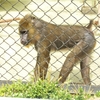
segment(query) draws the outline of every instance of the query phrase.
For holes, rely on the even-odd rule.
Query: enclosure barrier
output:
[[[26,82],[33,79],[32,78],[33,74],[36,63],[37,57],[37,53],[35,49],[34,45],[28,48],[27,48],[20,43],[20,37],[18,29],[20,19],[24,17],[26,14],[30,14],[34,15],[40,19],[41,19],[49,23],[51,23],[59,26],[60,25],[71,25],[88,26],[89,23],[91,19],[98,23],[93,23],[92,30],[95,36],[96,41],[96,45],[92,52],[91,58],[89,55],[91,61],[89,63],[90,68],[91,72],[90,74],[91,80],[91,84],[96,92],[97,89],[99,89],[100,81],[100,29],[98,24],[99,10],[99,2],[95,0],[44,0],[0,0],[0,19],[1,17],[0,24],[0,84],[12,81],[21,80]],[[60,71],[63,65],[67,55],[69,54],[70,50],[58,50],[60,51],[55,50],[50,53],[50,58],[51,58],[47,75],[47,79],[54,81],[58,79]],[[68,83],[83,84],[83,80],[80,73],[80,65],[76,64],[73,69],[66,81]]]

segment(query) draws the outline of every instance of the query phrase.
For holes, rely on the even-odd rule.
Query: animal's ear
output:
[[[35,27],[40,28],[43,26],[42,21],[37,18],[36,16],[32,15],[30,15],[31,21],[31,22]]]
[[[40,28],[44,27],[43,26],[42,20],[41,22],[39,19],[36,19],[34,23],[35,27]]]
[[[31,16],[31,21],[33,24],[36,17],[32,15]]]

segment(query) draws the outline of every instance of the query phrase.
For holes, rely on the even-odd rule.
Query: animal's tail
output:
[[[88,24],[87,28],[91,30],[93,24],[93,20],[90,20],[89,24]]]

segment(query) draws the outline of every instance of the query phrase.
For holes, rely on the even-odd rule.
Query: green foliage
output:
[[[78,92],[78,96],[77,94],[75,98],[77,99],[75,100],[85,100],[85,97],[84,92],[82,88],[79,88]]]
[[[100,97],[100,91],[97,91],[96,94],[97,97]]]
[[[14,97],[29,98],[40,98],[59,100],[86,100],[86,99],[83,92],[82,88],[79,89],[79,93],[75,95],[70,94],[67,90],[62,89],[62,88],[57,86],[57,83],[44,80],[43,81],[41,80],[40,80],[35,83],[34,81],[33,83],[31,82],[23,83],[20,81],[15,82],[10,85],[9,84],[3,85],[0,87],[0,96],[10,97]]]
[[[24,83],[20,82],[22,81],[14,82],[13,84],[9,85],[10,84],[2,85],[0,88],[0,96],[11,97],[16,97],[31,98],[41,98],[50,99],[53,98],[51,99],[61,100],[59,99],[63,100],[67,100],[65,99],[69,100],[73,100],[71,99],[72,97],[67,91],[62,89],[59,87],[57,87],[57,84],[53,82],[47,82],[45,79],[44,81],[40,80],[35,83],[30,82]]]

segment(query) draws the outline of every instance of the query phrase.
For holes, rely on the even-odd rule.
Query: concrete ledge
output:
[[[87,14],[96,14],[97,13],[97,9],[98,8],[94,7],[83,6],[81,10],[82,13]]]

